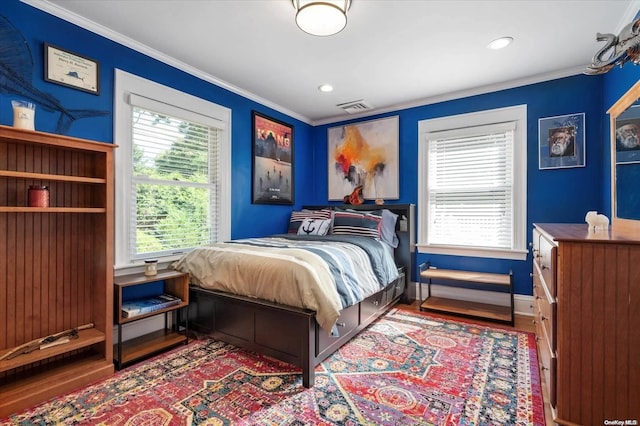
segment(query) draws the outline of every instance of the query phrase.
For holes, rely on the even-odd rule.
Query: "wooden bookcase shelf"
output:
[[[69,176],[53,174],[37,173],[33,173],[13,171],[0,170],[0,177],[12,177],[26,179],[33,179],[53,181],[86,183],[105,184],[107,179],[102,178],[98,178],[78,176]]]
[[[95,213],[102,214],[106,213],[106,208],[84,208],[62,207],[0,207],[0,213],[4,212],[5,213]]]
[[[115,145],[59,135],[0,126],[0,250],[0,346],[0,356],[25,343],[90,323],[94,327],[79,331],[78,337],[66,343],[0,361],[0,418],[60,394],[67,392],[113,374],[113,287],[114,183],[113,166]],[[27,207],[29,185],[47,185],[50,191],[50,207]]]
[[[114,316],[118,329],[118,340],[114,345],[114,359],[117,369],[141,359],[174,346],[188,343],[188,315],[183,316],[185,327],[180,331],[180,312],[189,305],[189,274],[173,270],[162,270],[153,276],[147,276],[141,273],[114,277]],[[151,312],[126,318],[122,316],[122,308],[124,297],[124,292],[127,287],[149,284],[160,281],[164,281],[164,292],[179,298],[182,302],[178,304]],[[127,341],[122,340],[123,325],[160,314],[165,314],[165,328]],[[167,317],[168,313],[174,314],[172,327],[167,327]]]
[[[513,277],[512,273],[506,274],[501,274],[443,269],[430,268],[428,262],[419,265],[419,288],[420,310],[425,310],[446,313],[450,313],[470,317],[486,319],[506,323],[513,325],[514,321],[514,300]],[[497,288],[510,295],[510,304],[506,306],[483,303],[436,296],[432,295],[431,284],[442,284],[452,286],[472,287],[479,290],[486,290]],[[427,284],[427,297],[423,299],[422,294],[422,284]]]
[[[55,356],[87,347],[105,340],[105,336],[103,332],[93,329],[79,331],[77,339],[73,339],[66,343],[58,346],[54,346],[46,349],[38,349],[30,353],[21,355],[15,358],[0,360],[0,372],[7,371],[19,367],[50,358]],[[0,351],[0,356],[4,355],[11,349]]]

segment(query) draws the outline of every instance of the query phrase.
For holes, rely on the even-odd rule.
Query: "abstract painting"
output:
[[[363,185],[363,198],[368,199],[381,199],[386,200],[399,198],[399,116],[385,118],[335,127],[328,129],[328,200],[341,200],[359,186]]]

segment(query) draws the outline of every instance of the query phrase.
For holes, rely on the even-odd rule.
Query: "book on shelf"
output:
[[[129,318],[140,315],[160,310],[172,306],[180,304],[183,301],[179,298],[168,294],[163,294],[153,297],[128,301],[122,304],[122,318]]]

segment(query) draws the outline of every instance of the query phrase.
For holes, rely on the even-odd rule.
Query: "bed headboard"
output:
[[[340,204],[338,205],[327,205],[321,206],[317,205],[303,206],[304,209],[318,210],[321,209],[351,209],[361,211],[370,211],[387,209],[398,215],[398,220],[396,224],[396,233],[400,243],[394,252],[395,261],[398,266],[404,266],[407,280],[407,286],[412,281],[415,253],[415,216],[414,212],[415,204],[388,204],[378,205],[372,204],[350,205]],[[406,222],[406,228],[402,225]]]

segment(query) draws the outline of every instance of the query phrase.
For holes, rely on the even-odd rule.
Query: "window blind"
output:
[[[483,247],[511,249],[514,244],[513,226],[514,214],[514,196],[513,151],[515,122],[510,122],[430,133],[428,137],[428,225],[427,238],[429,244],[475,247]]]
[[[218,231],[219,187],[217,180],[219,164],[219,128],[184,118],[188,117],[208,121],[206,117],[187,111],[182,114],[179,108],[170,106],[172,115],[168,115],[162,103],[149,103],[147,98],[132,96],[132,147],[131,210],[130,246],[133,259],[139,259],[180,253],[197,246],[210,243],[217,240]],[[135,104],[143,103],[146,107]]]

